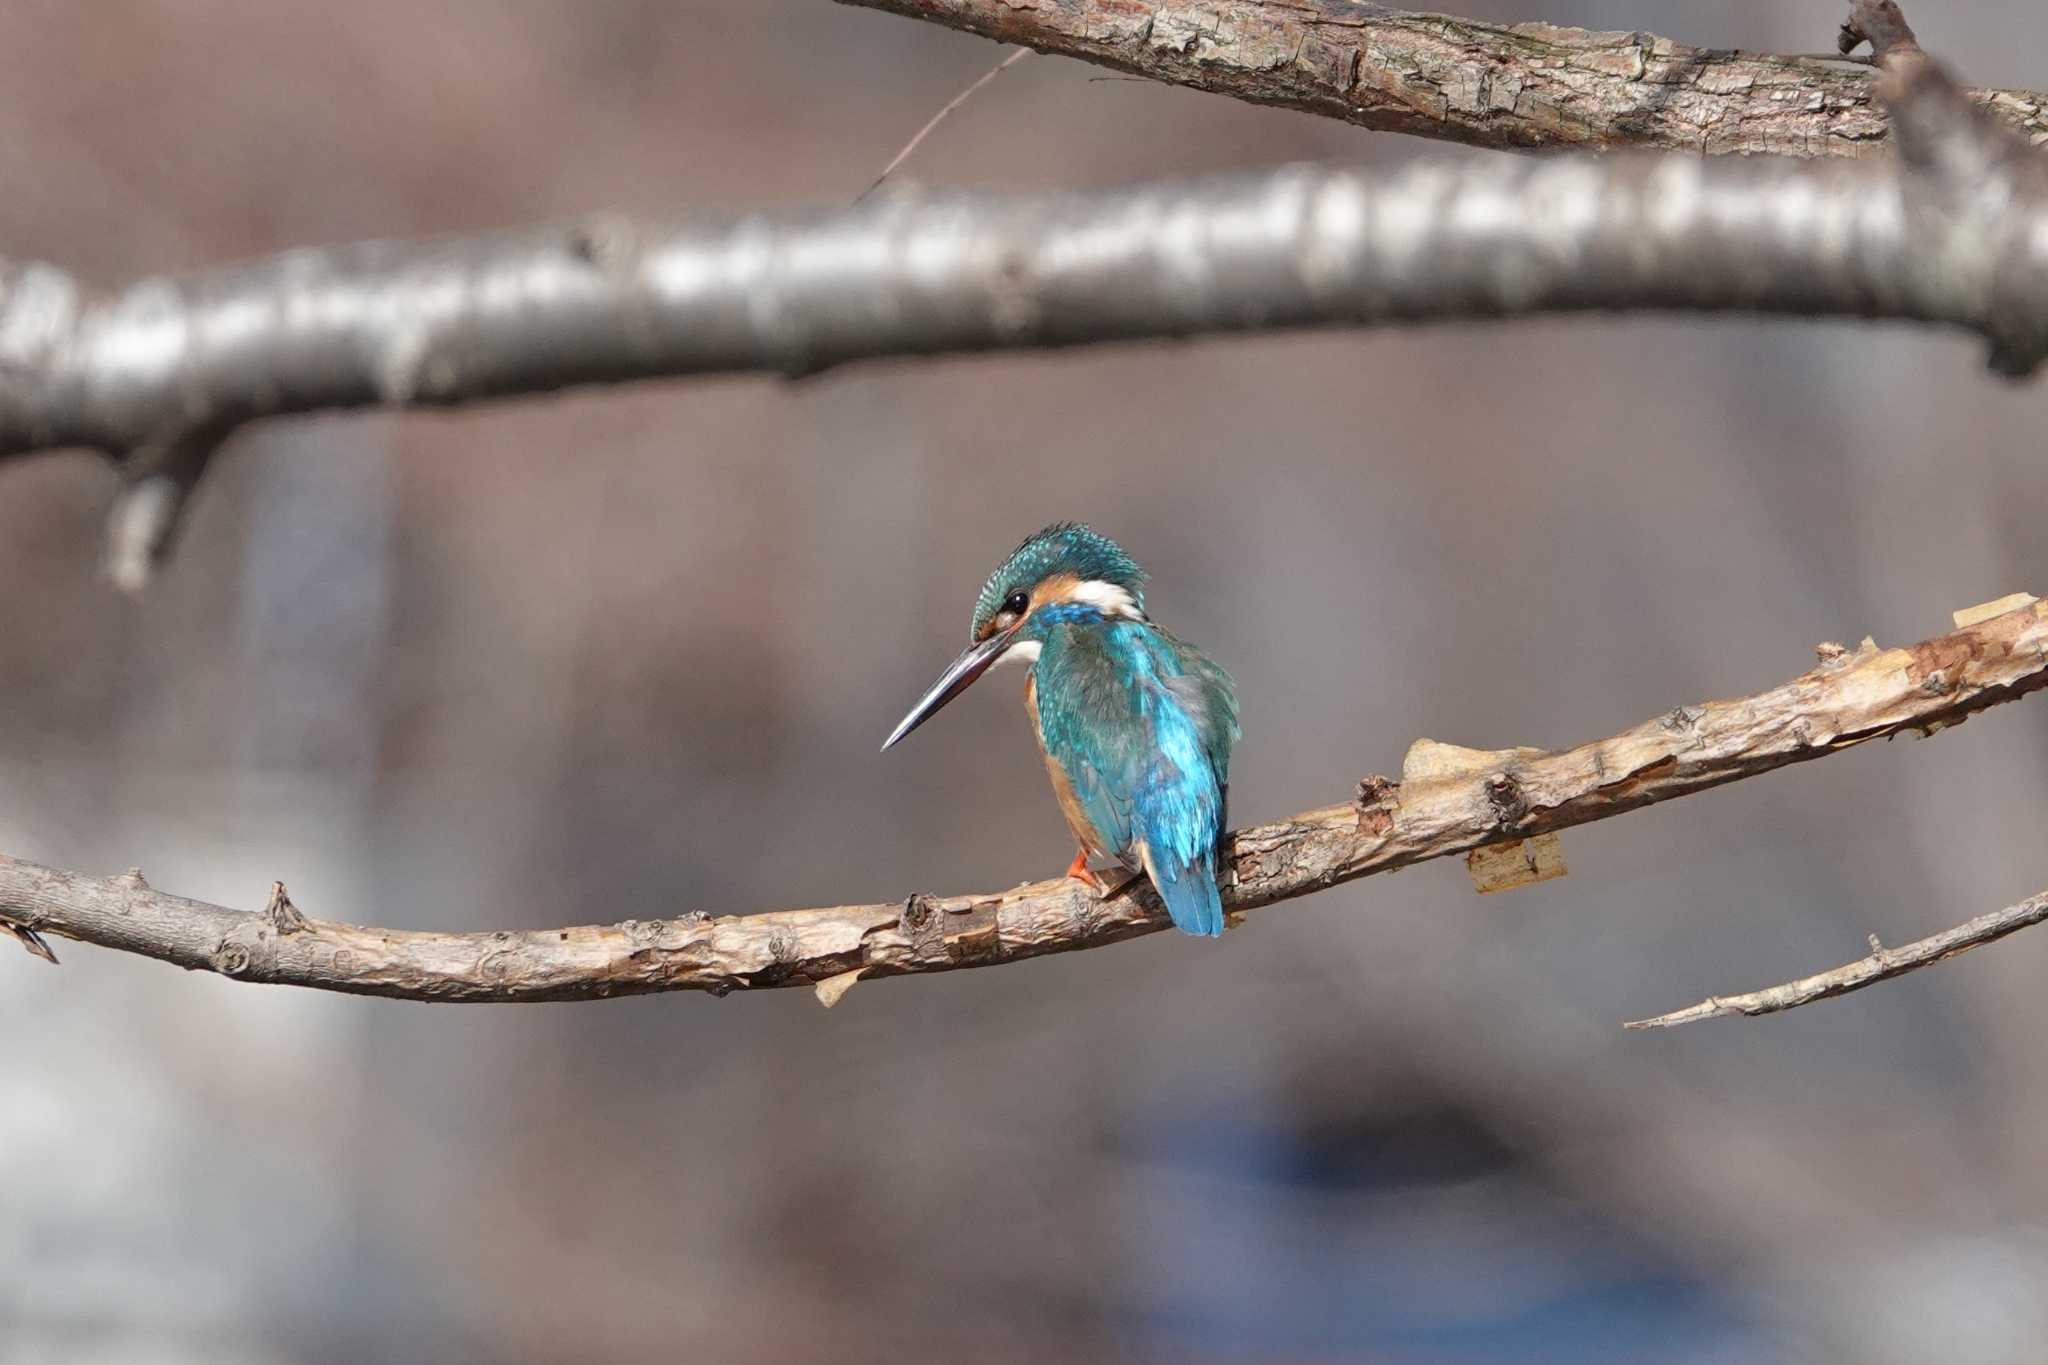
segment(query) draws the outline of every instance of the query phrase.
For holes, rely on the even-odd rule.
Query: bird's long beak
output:
[[[1000,659],[1012,642],[1014,634],[1013,630],[995,635],[968,648],[948,666],[933,685],[888,736],[882,747],[885,752],[968,688]]]

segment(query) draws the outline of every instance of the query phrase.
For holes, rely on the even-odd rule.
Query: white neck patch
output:
[[[1078,582],[1069,593],[1068,600],[1093,606],[1107,617],[1140,620],[1144,617],[1130,591],[1121,586],[1100,580]]]

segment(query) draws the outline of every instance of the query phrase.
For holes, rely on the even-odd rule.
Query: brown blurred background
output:
[[[2048,886],[2048,712],[2029,701],[1927,742],[1883,745],[1572,833],[1568,879],[1482,901],[1446,863],[1261,913],[1220,947],[1171,937],[996,971],[864,985],[828,1015],[805,993],[456,1010],[247,987],[73,945],[61,969],[0,953],[0,1362],[851,1360],[2036,1361],[2048,1326],[2047,931],[1848,999],[1773,1019],[1635,1036],[1619,1020],[1822,968]],[[2048,390],[1997,383],[1954,337],[1871,327],[1584,321],[1115,349],[856,369],[811,382],[670,383],[442,415],[281,422],[248,432],[217,466],[170,571],[139,604],[95,578],[108,472],[88,455],[54,454],[0,468],[0,850],[253,908],[274,876],[315,916],[416,927],[530,926],[989,889],[1058,871],[1070,851],[1008,679],[881,758],[877,742],[962,638],[972,594],[995,559],[1047,519],[1087,517],[1153,570],[1155,614],[1235,669],[1246,703],[1233,811],[1252,821],[1339,799],[1421,735],[1477,746],[1575,743],[1689,700],[1765,688],[1805,668],[1819,639],[1921,639],[1958,607],[2048,582],[2039,553]],[[105,284],[313,242],[489,229],[611,206],[647,214],[851,198],[933,111],[1002,55],[988,43],[829,3],[19,1],[0,10],[0,251],[62,262]],[[946,123],[903,174],[945,184],[1075,187],[1296,159],[1475,155],[1031,59]],[[1653,30],[1712,46],[1823,49],[1840,6],[1740,0],[1483,0],[1467,13]],[[2010,3],[1916,12],[1923,39],[1978,82],[2048,85],[2048,11]]]

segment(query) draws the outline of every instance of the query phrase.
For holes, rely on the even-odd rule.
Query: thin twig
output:
[[[1166,928],[1168,920],[1145,885],[1106,902],[1064,878],[980,896],[911,896],[899,902],[714,917],[704,915],[518,932],[430,933],[243,912],[157,893],[136,874],[98,879],[0,858],[0,921],[241,979],[430,1002],[566,1000],[677,990],[728,991],[831,983],[832,999],[852,980],[979,967],[1113,943]],[[1755,696],[1682,707],[1607,738],[1556,752],[1517,750],[1478,755],[1479,765],[1447,772],[1422,765],[1404,782],[1369,781],[1356,800],[1233,834],[1225,906],[1235,915],[1420,862],[1581,825],[1907,732],[1937,733],[1984,709],[2048,686],[2048,603],[2034,603],[1904,649],[1827,650],[1818,668]]]
[[[1930,965],[2048,919],[2048,892],[1895,949],[1881,947],[1874,938],[1872,954],[1831,970],[1756,991],[1734,995],[1710,997],[1694,1005],[1651,1018],[1627,1022],[1628,1029],[1667,1028],[1702,1020],[1736,1015],[1755,1016],[1784,1011],[1813,1002],[1849,993]]]
[[[930,118],[884,168],[880,174],[851,202],[858,204],[874,192],[915,150],[942,121],[1010,67],[1032,54],[1032,49],[1020,47],[962,91]]]

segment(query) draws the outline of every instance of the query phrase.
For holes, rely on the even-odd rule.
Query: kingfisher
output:
[[[1143,603],[1144,572],[1118,544],[1084,525],[1060,521],[1027,538],[988,578],[975,601],[969,644],[895,728],[882,747],[891,748],[998,664],[1016,660],[1029,666],[1024,700],[1057,800],[1080,848],[1066,874],[1107,900],[1141,874],[1149,878],[1178,929],[1213,937],[1225,928],[1218,881],[1231,749],[1240,734],[1234,681],[1221,666],[1151,621]],[[1113,883],[1091,869],[1091,860],[1112,863],[1124,874]]]

